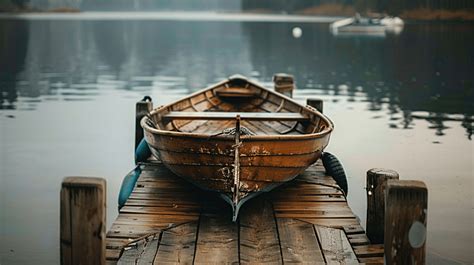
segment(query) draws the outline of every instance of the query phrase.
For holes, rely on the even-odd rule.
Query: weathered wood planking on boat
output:
[[[204,189],[219,192],[225,200],[231,204],[233,209],[233,220],[237,218],[238,209],[243,203],[260,192],[270,190],[294,178],[317,160],[328,143],[333,126],[330,120],[314,108],[300,105],[290,98],[265,88],[240,76],[236,76],[212,86],[171,104],[157,108],[141,121],[146,140],[153,154],[161,160],[171,171]]]
[[[383,263],[383,249],[378,245],[368,247],[369,242],[340,189],[331,177],[325,175],[324,167],[319,163],[309,168],[298,178],[268,193],[251,200],[243,206],[237,222],[232,222],[230,218],[232,214],[230,207],[211,192],[204,191],[177,177],[161,164],[154,162],[141,165],[142,172],[133,192],[107,234],[107,259],[110,264],[178,264],[224,264],[228,263],[247,264],[270,263],[268,264],[334,262],[344,262],[350,264],[366,261]]]

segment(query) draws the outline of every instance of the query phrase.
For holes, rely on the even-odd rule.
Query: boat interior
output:
[[[148,118],[148,125],[163,130],[208,135],[235,134],[237,115],[240,119],[240,135],[301,135],[321,132],[331,126],[326,119],[321,118],[321,114],[311,107],[303,107],[292,100],[277,93],[261,87],[244,79],[231,79],[208,89],[200,91],[188,97],[171,104],[158,108],[151,112],[151,122]]]

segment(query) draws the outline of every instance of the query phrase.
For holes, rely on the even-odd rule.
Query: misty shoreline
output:
[[[221,12],[217,11],[213,12],[199,11],[82,11],[74,9],[58,8],[57,9],[44,11],[30,10],[23,12],[0,12],[0,19],[20,19],[43,20],[53,19],[70,20],[152,20],[211,21],[235,21],[290,22],[315,23],[330,23],[342,18],[352,16],[348,14],[341,14],[333,13],[326,15],[320,13],[312,14],[307,11],[299,13],[286,13],[254,11],[234,12]],[[417,17],[416,13],[412,12],[407,16],[400,16],[404,19],[410,22],[438,22],[442,21],[457,22],[473,22],[474,19],[453,19],[452,15],[446,14],[440,18],[435,13],[431,14],[424,11],[423,16]]]
[[[145,12],[137,11],[133,12],[111,11],[87,11],[83,12],[66,13],[54,12],[37,12],[15,13],[0,13],[0,19],[15,19],[38,20],[158,20],[181,21],[220,21],[261,22],[287,22],[310,23],[331,23],[342,18],[337,16],[315,16],[301,15],[279,14],[246,13],[238,12],[211,12],[189,11],[177,11]]]

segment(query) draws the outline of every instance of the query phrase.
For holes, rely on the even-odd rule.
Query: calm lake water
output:
[[[59,191],[63,176],[100,176],[107,179],[108,225],[117,217],[117,197],[122,179],[133,166],[134,124],[135,102],[145,95],[151,95],[156,106],[169,102],[236,73],[248,76],[270,86],[272,74],[284,71],[294,75],[297,81],[296,100],[304,102],[307,97],[317,97],[325,100],[324,112],[335,122],[335,130],[327,150],[338,156],[349,176],[349,203],[364,225],[366,207],[365,172],[372,167],[384,167],[398,171],[402,179],[423,180],[429,188],[428,229],[428,264],[473,264],[474,241],[473,152],[472,132],[474,113],[474,24],[407,24],[401,34],[382,37],[332,36],[326,23],[209,21],[187,21],[11,20],[2,19],[0,23],[0,135],[1,139],[0,218],[0,264],[59,264]],[[303,33],[300,38],[292,37],[292,28],[301,27]]]

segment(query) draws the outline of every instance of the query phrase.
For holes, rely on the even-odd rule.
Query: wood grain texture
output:
[[[384,258],[382,257],[369,257],[367,258],[360,258],[359,260],[360,264],[369,264],[373,265],[377,264],[381,265],[385,264]]]
[[[370,244],[370,242],[368,238],[365,234],[353,234],[351,235],[347,235],[347,237],[351,245],[356,246],[362,245],[366,245]]]
[[[144,134],[143,133],[143,129],[140,124],[141,119],[145,116],[153,109],[153,105],[151,101],[144,101],[142,100],[136,103],[135,122],[135,143],[134,150],[136,150],[140,142],[143,138]]]
[[[284,263],[300,263],[307,264],[324,263],[324,258],[319,245],[317,237],[312,224],[293,219],[281,218],[277,218],[278,232],[279,232],[282,255]]]
[[[168,229],[163,232],[159,247],[156,256],[154,264],[192,264],[194,257],[198,223],[196,222],[192,222],[190,223],[186,223],[170,229]]]
[[[344,226],[343,229],[347,235],[362,234],[366,233],[365,232],[361,225],[359,224],[355,225],[352,225]]]
[[[355,253],[358,258],[377,257],[383,257],[384,255],[384,245],[382,244],[374,244],[376,245],[371,245],[353,246],[353,248]]]
[[[105,240],[106,222],[106,212],[105,208],[106,200],[106,183],[104,179],[98,178],[76,177],[68,177],[63,180],[61,189],[60,224],[60,241],[61,263],[65,265],[74,264],[105,264],[106,246]]]
[[[223,193],[234,199],[238,198],[242,201],[248,196],[272,189],[280,184],[291,180],[301,173],[318,159],[329,140],[329,136],[332,130],[332,122],[313,108],[306,107],[291,99],[244,78],[238,77],[228,79],[169,104],[155,109],[142,122],[145,137],[152,154],[159,159],[176,174],[205,189]],[[239,115],[251,132],[243,131],[240,140],[238,161],[241,166],[239,182],[231,173],[237,163],[231,159],[235,151],[235,142],[230,129],[235,129],[235,125],[227,123],[227,120],[234,120]]]
[[[117,265],[136,265],[140,259],[146,247],[146,241],[142,241],[137,244],[134,244],[133,246],[125,248],[120,258],[117,263]]]
[[[156,235],[149,240],[137,263],[137,265],[152,265],[155,259],[156,254],[160,243],[160,235]]]
[[[320,112],[323,113],[323,100],[319,99],[312,98],[308,98],[306,102],[307,102],[307,106],[308,105],[315,108],[316,109]]]
[[[278,233],[272,207],[270,202],[264,198],[256,198],[256,199],[246,204],[241,211],[240,218],[240,260],[241,264],[253,264],[257,263],[274,264],[282,264],[282,257],[280,249]]]
[[[314,226],[317,234],[326,263],[331,264],[358,264],[357,258],[343,230],[339,229],[330,228],[321,226]]]
[[[426,236],[428,192],[425,184],[421,181],[399,180],[389,180],[387,183],[386,193],[385,230],[385,255],[387,264],[425,264],[426,260]]]
[[[392,179],[398,179],[399,177],[398,173],[392,170],[386,169],[374,168],[367,171],[366,183],[367,199],[367,234],[370,240],[374,244],[381,244],[384,240],[384,225],[385,203],[385,195],[384,193],[387,180]]]
[[[311,264],[324,263],[324,256],[313,224],[344,229],[344,233],[340,234],[341,238],[333,237],[342,242],[346,233],[350,242],[354,241],[353,246],[360,246],[364,241],[364,231],[348,206],[346,200],[331,177],[326,175],[320,161],[311,167],[295,180],[280,187],[275,190],[252,199],[242,206],[238,223],[231,222],[231,210],[228,204],[215,194],[203,191],[173,174],[161,164],[154,162],[142,166],[142,171],[134,191],[107,234],[107,257],[109,262],[116,262],[121,254],[123,247],[129,242],[151,234],[162,235],[159,239],[155,239],[155,246],[143,248],[137,262],[149,263],[154,250],[156,254],[152,262],[156,264],[194,263],[199,264],[230,264],[234,263],[251,264],[277,264],[297,262]],[[370,257],[369,251],[360,250],[363,256]],[[377,248],[375,253],[383,252],[383,248]],[[287,215],[292,218],[280,218]],[[129,258],[134,256],[128,253]]]
[[[195,120],[234,120],[238,114],[242,120],[264,120],[287,121],[304,121],[310,119],[300,113],[278,113],[256,112],[212,112],[208,111],[204,112],[193,112],[173,111],[163,115],[163,119],[172,119]]]
[[[71,195],[69,191],[62,188],[60,194],[60,260],[61,264],[66,265],[73,264],[72,257],[72,245],[73,243],[72,236],[71,203]]]
[[[231,221],[231,216],[226,214],[215,214],[211,215],[202,215],[200,220],[195,257],[195,264],[230,264],[239,263],[238,246],[238,228],[237,224]]]

